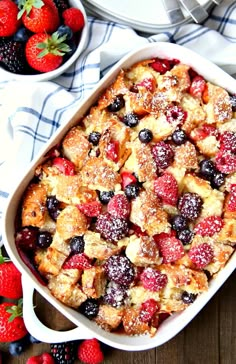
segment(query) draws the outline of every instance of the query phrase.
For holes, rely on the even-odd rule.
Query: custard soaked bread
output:
[[[66,305],[74,308],[106,330],[117,332],[123,330],[129,335],[149,334],[153,336],[163,320],[173,313],[184,310],[203,292],[208,290],[209,282],[225,265],[233,253],[236,240],[236,97],[229,94],[226,90],[207,81],[188,66],[175,60],[153,58],[142,61],[127,69],[123,69],[81,120],[67,132],[60,145],[51,150],[45,162],[36,168],[34,179],[25,192],[21,207],[21,223],[16,235],[17,248],[27,254],[36,266],[38,272],[45,280],[52,295]]]

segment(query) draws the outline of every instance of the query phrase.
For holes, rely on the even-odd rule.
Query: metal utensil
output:
[[[180,7],[178,0],[162,0],[163,5],[169,18],[171,24],[179,23],[185,19]]]
[[[196,23],[200,23],[208,17],[208,12],[195,0],[178,0],[182,5],[188,13]]]

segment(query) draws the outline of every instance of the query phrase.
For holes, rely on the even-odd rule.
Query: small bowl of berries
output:
[[[0,5],[0,75],[10,80],[45,81],[51,80],[65,72],[76,60],[85,48],[88,34],[88,28],[87,17],[83,6],[79,0],[1,0]]]

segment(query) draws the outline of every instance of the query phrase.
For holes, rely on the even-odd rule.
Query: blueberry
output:
[[[139,193],[139,187],[136,183],[132,183],[128,185],[127,185],[124,190],[125,194],[128,199],[133,199],[137,197]]]
[[[151,131],[151,130],[145,128],[141,130],[140,131],[138,135],[139,139],[142,143],[148,144],[146,143],[148,143],[153,139],[153,135]]]
[[[216,172],[215,172],[211,179],[211,186],[216,189],[220,188],[224,183],[225,181],[225,175],[222,173],[218,171]]]
[[[97,300],[92,298],[88,298],[87,300],[80,305],[79,310],[81,313],[89,319],[92,319],[96,317],[98,313],[99,307],[98,301]]]
[[[190,293],[186,291],[185,290],[182,294],[182,301],[187,304],[190,304],[194,302],[197,296],[196,294]]]
[[[37,246],[41,248],[45,248],[49,247],[52,242],[52,234],[51,236],[50,232],[44,231],[46,232],[40,232],[38,235],[37,242]]]
[[[75,39],[68,39],[70,40],[66,40],[65,43],[69,46],[70,50],[68,52],[67,51],[63,57],[64,58],[64,62],[68,60],[75,52],[77,48],[77,43],[73,40]]]
[[[184,244],[182,245],[186,245],[190,243],[192,239],[194,234],[193,233],[192,231],[188,229],[183,229],[185,230],[182,230],[178,232],[177,233],[177,238]]]
[[[99,132],[95,131],[94,131],[90,133],[88,138],[89,142],[90,142],[95,146],[97,146],[99,143],[100,137],[101,139],[101,134]]]
[[[177,231],[179,231],[183,230],[187,228],[187,220],[184,216],[180,215],[176,215],[172,218],[171,222],[172,228]]]
[[[20,27],[22,28],[19,28],[17,32],[14,34],[13,39],[14,41],[26,43],[30,36],[30,35],[28,30],[24,27]]]
[[[108,107],[108,111],[112,112],[116,112],[120,110],[120,109],[124,107],[125,103],[125,102],[122,95],[117,95],[119,96],[116,96],[114,100]]]
[[[232,107],[232,111],[235,112],[236,110],[236,95],[230,95],[230,100]]]
[[[29,344],[29,339],[27,334],[26,336],[21,339],[20,339],[16,341],[10,342],[8,348],[9,353],[13,356],[18,356],[22,354],[27,348],[27,347]]]
[[[74,236],[70,241],[70,246],[71,252],[76,253],[83,253],[84,251],[84,246],[85,244],[83,236]]]
[[[130,127],[134,127],[139,123],[139,119],[138,115],[132,112],[131,112],[124,115],[123,121],[126,125]]]
[[[112,191],[101,191],[103,192],[99,192],[99,198],[102,204],[106,205],[114,195],[114,192]]]
[[[55,196],[51,196],[47,197],[46,205],[48,210],[48,212],[50,216],[53,220],[56,220],[60,212],[59,208],[60,202]]]
[[[215,165],[213,161],[209,159],[204,159],[206,160],[202,160],[199,164],[200,168],[200,174],[208,180],[212,178],[216,171],[216,169]]]
[[[187,138],[186,134],[183,130],[179,129],[176,129],[172,135],[172,139],[173,141],[176,145],[180,145],[184,144],[187,140]]]
[[[32,344],[37,344],[41,343],[41,341],[37,339],[33,336],[30,334],[29,335],[29,342]]]
[[[57,30],[57,32],[60,38],[61,37],[65,35],[66,35],[66,39],[69,40],[73,37],[73,33],[71,28],[69,26],[65,25],[60,25]]]

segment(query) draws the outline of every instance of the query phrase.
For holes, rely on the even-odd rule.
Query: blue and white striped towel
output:
[[[37,83],[29,85],[17,82],[9,82],[0,78],[0,167],[0,223],[7,198],[13,186],[20,177],[33,157],[37,155],[43,145],[54,133],[58,126],[66,122],[75,111],[83,98],[88,95],[108,69],[130,50],[149,42],[164,41],[178,43],[196,51],[217,64],[230,74],[236,76],[236,1],[224,0],[222,4],[214,8],[209,17],[203,25],[187,24],[164,33],[145,36],[140,36],[131,28],[118,24],[89,17],[89,39],[86,49],[70,69],[52,82]]]

